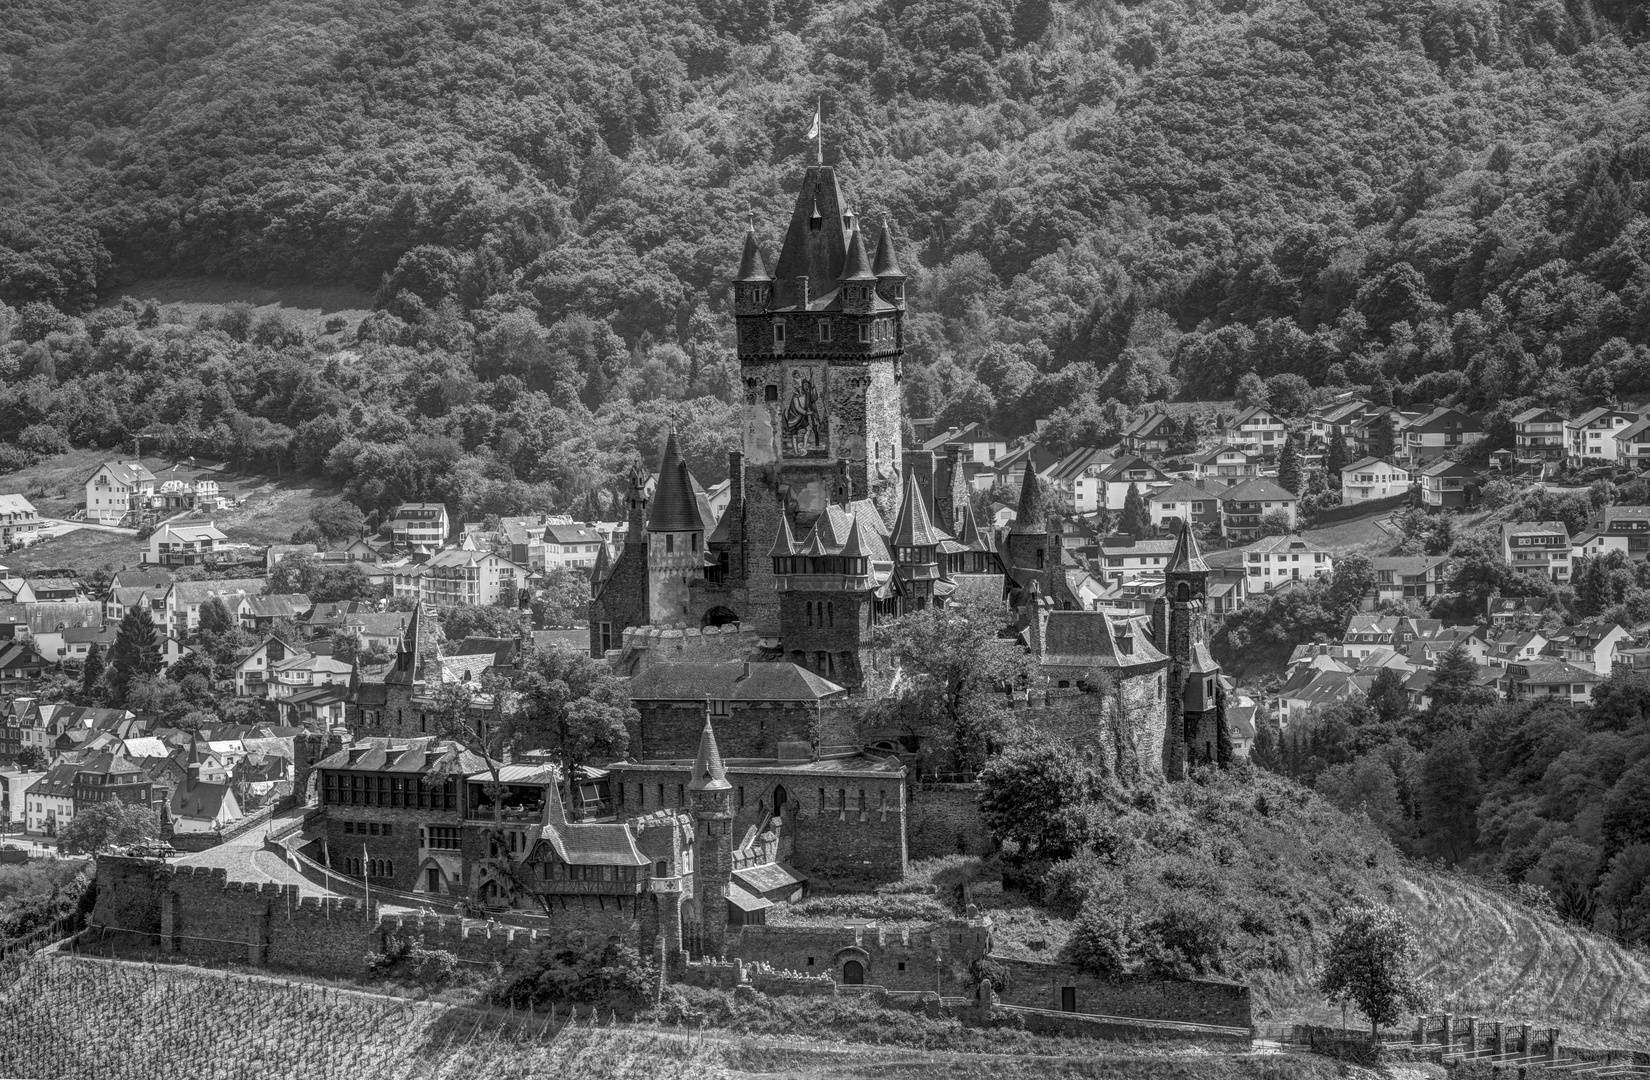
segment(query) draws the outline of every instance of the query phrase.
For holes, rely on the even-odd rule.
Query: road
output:
[[[119,534],[135,538],[139,530],[90,522],[50,518],[42,518],[41,536],[60,536],[70,532],[82,529]]]

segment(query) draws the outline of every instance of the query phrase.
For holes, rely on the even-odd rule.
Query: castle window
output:
[[[765,386],[764,395],[764,399],[769,402],[777,402],[779,398],[779,387],[775,384],[770,383]]]
[[[691,537],[692,549],[694,552],[698,552],[700,547],[700,535],[697,533],[693,533]]]
[[[729,706],[727,700],[723,699],[714,699],[709,701],[709,711],[712,716],[725,716],[729,715]]]
[[[818,805],[820,813],[824,813],[827,809],[826,798],[826,788],[818,788]]]
[[[821,321],[819,325],[818,341],[826,343],[832,341],[832,324],[830,320],[826,319]]]
[[[745,804],[745,790],[742,785],[737,788],[737,804],[739,808],[743,808]]]
[[[664,538],[665,540],[665,549],[666,553],[673,553],[674,549],[674,535],[667,533]]]
[[[350,821],[345,821],[344,824],[343,830],[345,834],[354,834],[354,823]]]
[[[677,804],[685,806],[686,804],[685,789],[685,784],[678,784],[677,789]]]
[[[1164,697],[1164,678],[1162,674],[1158,675],[1156,683],[1156,694],[1157,700],[1162,701]]]
[[[600,646],[603,653],[612,649],[612,623],[603,621],[600,625]]]
[[[808,600],[805,604],[805,619],[807,627],[812,628],[813,624],[813,602]]]
[[[863,343],[869,343],[871,340],[871,326],[867,323],[861,323],[859,326],[859,341]]]
[[[896,301],[901,302],[905,301],[905,287],[903,282],[899,282],[894,285],[894,295]]]
[[[827,627],[834,627],[834,602],[826,602],[826,623]]]
[[[773,344],[775,348],[782,348],[785,343],[785,325],[783,321],[776,320],[773,325]]]

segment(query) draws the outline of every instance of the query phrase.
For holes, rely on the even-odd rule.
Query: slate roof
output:
[[[222,810],[225,799],[232,797],[232,786],[227,784],[196,781],[192,783],[186,782],[173,790],[169,806],[171,814],[175,817],[214,820]]]
[[[1446,556],[1384,556],[1370,559],[1372,568],[1377,571],[1388,570],[1399,576],[1417,576],[1429,573],[1434,569],[1442,565],[1446,560]]]
[[[572,865],[604,865],[641,867],[650,865],[650,861],[639,853],[628,825],[621,823],[581,823],[550,825],[544,828],[542,837],[563,861]]]
[[[1378,465],[1385,466],[1388,470],[1400,472],[1407,474],[1409,470],[1396,465],[1392,462],[1384,458],[1368,456],[1342,468],[1341,473],[1353,472],[1370,468]]]
[[[110,461],[102,464],[88,476],[88,480],[96,476],[98,472],[107,467],[113,479],[124,485],[133,485],[145,480],[155,481],[155,475],[139,462]]]
[[[371,738],[357,741],[316,762],[313,768],[360,772],[387,772],[409,774],[422,774],[444,759],[454,759],[458,771],[466,775],[487,769],[486,759],[454,742],[425,737],[412,739]]]
[[[702,530],[704,525],[690,472],[682,459],[676,433],[673,429],[668,436],[658,477],[649,511],[647,530],[655,532],[681,532]]]
[[[788,890],[805,883],[805,879],[801,878],[780,863],[766,863],[735,870],[732,875],[734,879],[752,893],[758,895],[781,890]]]
[[[1299,496],[1283,488],[1274,481],[1266,478],[1250,478],[1236,485],[1229,487],[1218,493],[1216,497],[1223,501],[1298,501]]]
[[[915,473],[907,474],[904,495],[888,542],[893,548],[938,546],[948,536],[932,524]],[[1035,476],[1033,468],[1028,464],[1027,474],[1034,482]]]
[[[1144,633],[1140,633],[1127,620],[1117,619],[1105,611],[1055,610],[1048,613],[1043,633],[1043,653],[1038,662],[1045,667],[1110,669],[1123,670],[1165,662],[1169,659],[1153,646]]]
[[[630,679],[629,690],[633,701],[690,701],[713,700],[744,701],[816,701],[845,694],[844,688],[788,661],[770,662],[723,661],[708,663],[654,663]]]

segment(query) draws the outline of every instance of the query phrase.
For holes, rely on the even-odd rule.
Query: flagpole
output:
[[[816,163],[821,166],[823,165],[823,132],[822,109],[822,95],[816,101],[816,117],[818,121],[819,131],[816,150],[817,154]]]
[[[364,903],[370,922],[370,886],[368,870],[370,861],[367,847],[363,841],[363,873]]]

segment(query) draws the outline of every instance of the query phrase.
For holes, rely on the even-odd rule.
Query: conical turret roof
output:
[[[1182,573],[1209,573],[1209,568],[1202,558],[1199,548],[1192,530],[1189,526],[1183,526],[1180,530],[1175,548],[1165,569],[1165,574]]]
[[[876,276],[871,270],[860,229],[855,228],[849,240],[847,258],[842,277],[842,281],[862,281],[871,282],[876,280]]]
[[[969,549],[977,551],[995,551],[995,538],[990,530],[981,530],[978,525],[971,501],[964,501],[962,509],[962,519],[959,542]]]
[[[884,216],[872,267],[873,273],[879,279],[889,277],[904,277],[903,272],[897,263],[891,231]]]
[[[861,527],[858,515],[853,514],[848,534],[840,552],[841,556],[848,558],[869,558],[871,553],[861,531]]]
[[[787,557],[797,553],[797,546],[788,516],[782,510],[780,514],[780,521],[773,546],[769,553],[769,557]]]
[[[1041,485],[1033,458],[1028,454],[1026,461],[1017,513],[1013,528],[1016,533],[1040,532],[1044,527]]]
[[[946,537],[934,527],[928,514],[924,499],[914,473],[908,473],[903,497],[888,544],[893,548],[936,546]]]
[[[653,532],[681,532],[703,530],[703,525],[692,478],[682,458],[676,433],[673,429],[668,436],[663,459],[651,506],[647,529]]]
[[[692,791],[712,791],[729,790],[731,786],[728,781],[710,720],[708,716],[702,732],[691,780],[687,788]]]
[[[735,281],[742,283],[763,283],[771,280],[752,223],[745,236],[741,264]]]

